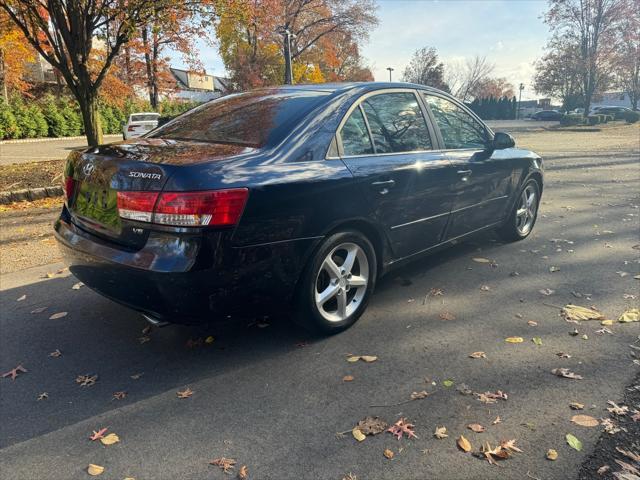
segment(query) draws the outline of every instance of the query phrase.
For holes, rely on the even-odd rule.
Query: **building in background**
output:
[[[177,84],[177,88],[171,93],[171,97],[191,102],[198,102],[200,103],[208,101],[229,93],[229,80],[221,77],[210,75],[205,72],[201,73],[174,68],[169,68]]]
[[[632,107],[631,100],[628,94],[624,92],[607,92],[602,94],[594,95],[593,101],[591,103],[591,108],[594,109],[597,107],[611,106],[615,106],[631,108]]]

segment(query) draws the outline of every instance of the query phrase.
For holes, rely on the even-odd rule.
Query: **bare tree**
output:
[[[61,74],[71,92],[78,101],[84,122],[85,132],[89,145],[98,145],[102,139],[98,110],[98,91],[121,47],[127,42],[137,26],[144,22],[150,11],[150,6],[165,0],[142,0],[94,0],[74,1],[50,0],[45,2],[40,0],[0,0],[0,9],[4,10],[18,27],[35,50]],[[103,39],[106,45],[106,54],[98,60],[92,54],[94,39],[99,36]]]
[[[631,104],[633,109],[637,109],[640,98],[640,10],[636,3],[634,8],[634,2],[629,2],[627,11],[621,23],[621,27],[618,31],[618,41],[616,46],[615,63],[614,71],[616,78],[616,82],[630,98]]]
[[[470,100],[477,95],[481,86],[487,81],[494,70],[495,66],[487,60],[485,56],[476,55],[473,59],[468,59],[463,63],[452,63],[446,66],[445,71],[445,81],[449,86],[453,95],[464,101]]]
[[[549,0],[549,9],[545,16],[545,21],[549,26],[555,38],[572,43],[578,47],[579,69],[582,94],[585,111],[584,116],[588,115],[593,95],[598,91],[604,89],[609,75],[612,69],[615,50],[615,35],[628,8],[628,2],[635,2],[637,7],[637,0]]]
[[[431,86],[445,91],[449,91],[449,87],[444,80],[444,64],[439,61],[435,48],[424,47],[415,51],[409,65],[404,69],[403,78],[404,81],[418,84]]]

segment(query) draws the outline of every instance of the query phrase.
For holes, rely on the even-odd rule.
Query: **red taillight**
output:
[[[65,178],[64,189],[64,191],[66,199],[71,199],[74,193],[75,187],[75,180],[70,176],[69,176]]]
[[[132,125],[129,125],[127,129],[127,131],[132,132],[133,130],[134,132],[136,127]]]
[[[166,192],[159,194],[155,192],[118,192],[118,207],[120,216],[129,219],[166,225],[181,226],[229,226],[237,223],[241,215],[248,196],[248,188],[233,189],[193,192]]]

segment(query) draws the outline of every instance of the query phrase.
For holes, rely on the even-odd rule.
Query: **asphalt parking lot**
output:
[[[640,153],[637,125],[612,125],[599,132],[524,132],[515,140],[546,157],[546,183],[539,220],[530,239],[505,246],[488,233],[401,269],[381,280],[367,312],[352,329],[331,338],[314,338],[280,318],[257,317],[208,329],[170,327],[146,332],[144,319],[81,286],[60,265],[49,227],[56,209],[8,211],[0,214],[3,274],[0,295],[0,374],[21,365],[27,370],[14,380],[0,377],[0,469],[3,479],[85,479],[88,464],[104,466],[103,479],[233,479],[209,461],[223,457],[237,460],[233,476],[246,464],[251,479],[573,479],[605,427],[584,427],[569,421],[576,414],[617,421],[607,410],[607,401],[621,402],[626,387],[636,385],[639,366],[634,362],[640,323],[617,323],[624,310],[638,306],[640,263]],[[378,416],[391,425],[403,416],[414,425],[418,438],[398,440],[388,432],[357,442],[350,431],[365,416]],[[514,439],[519,451],[496,466],[456,447],[460,434],[469,440],[476,454],[482,444]],[[570,324],[559,316],[559,307],[571,303],[596,308],[615,322],[604,329],[598,320]],[[120,442],[107,446],[88,437],[103,427],[119,436]],[[584,379],[560,378],[550,371],[565,367]],[[347,361],[349,354],[377,356],[372,363]],[[564,437],[570,433],[582,442],[581,452],[570,447]],[[94,385],[82,386],[76,380],[79,375],[98,376]],[[499,391],[508,394],[490,404],[482,393]],[[448,438],[434,438],[435,428],[446,426]],[[410,400],[412,392],[428,391],[426,398]],[[558,451],[557,461],[545,459],[548,449]],[[469,424],[482,424],[485,432],[471,432]],[[583,412],[570,409],[571,402],[584,404]],[[522,337],[523,343],[506,343],[507,337]],[[469,358],[471,352],[484,352],[486,358]],[[194,393],[186,398],[177,397],[188,388]],[[387,448],[394,453],[390,460],[383,453]],[[610,472],[620,468],[610,459]]]

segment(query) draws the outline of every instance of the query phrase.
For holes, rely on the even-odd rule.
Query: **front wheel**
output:
[[[330,235],[317,250],[304,271],[296,297],[294,320],[303,327],[316,333],[331,334],[342,331],[354,324],[363,313],[375,286],[377,271],[377,264],[375,250],[367,238],[357,231],[346,231]]]
[[[529,180],[523,187],[511,213],[504,224],[497,230],[499,235],[506,241],[517,241],[526,238],[531,232],[536,222],[540,198],[540,189],[536,180]]]

